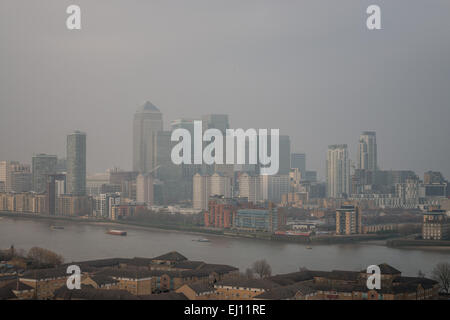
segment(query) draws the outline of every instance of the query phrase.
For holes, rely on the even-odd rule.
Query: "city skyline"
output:
[[[81,33],[68,33],[61,24],[61,17],[52,13],[66,10],[63,3],[41,5],[4,0],[0,18],[5,24],[0,33],[6,44],[0,55],[4,72],[0,76],[0,104],[2,108],[0,123],[0,147],[2,159],[29,162],[33,153],[65,155],[65,134],[77,128],[88,133],[88,172],[100,172],[114,166],[131,169],[132,125],[130,118],[136,107],[148,99],[160,108],[166,122],[183,117],[198,117],[210,113],[228,114],[232,127],[278,127],[292,138],[292,151],[307,153],[311,169],[318,171],[323,180],[325,166],[324,155],[329,144],[348,143],[351,160],[355,161],[359,133],[365,130],[376,131],[379,148],[378,162],[381,169],[414,169],[419,175],[428,170],[442,171],[445,176],[450,176],[448,137],[450,133],[445,121],[450,116],[448,84],[449,44],[440,40],[449,28],[448,3],[426,6],[417,1],[384,2],[383,31],[369,34],[361,18],[367,6],[344,1],[337,4],[329,0],[325,11],[322,4],[292,3],[280,6],[265,0],[257,4],[221,5],[197,1],[188,5],[179,1],[176,8],[168,4],[138,4],[130,7],[116,1],[107,3],[112,16],[105,16],[100,2],[80,1],[88,19]],[[108,18],[128,13],[136,19],[121,19],[117,25],[110,25]],[[410,19],[395,19],[407,5]],[[20,32],[22,41],[18,43],[8,29]],[[236,21],[236,28],[228,27],[229,20]],[[208,12],[205,16],[199,15],[201,7]],[[209,32],[203,32],[207,24]]]
[[[450,40],[450,0],[314,0],[292,1],[257,0],[241,1],[219,0],[126,1],[122,0],[1,0],[0,13],[0,300],[156,300],[157,309],[186,317],[270,318],[287,312],[284,305],[272,305],[272,300],[364,301],[423,300],[450,301]],[[163,300],[180,300],[165,307]],[[290,301],[294,308],[303,302]]]
[[[135,136],[131,144],[135,148],[133,152],[130,156],[132,160],[129,167],[111,166],[99,171],[86,171],[87,174],[91,174],[103,172],[115,168],[119,168],[126,171],[130,170],[137,171],[148,172],[153,171],[145,169],[148,165],[141,164],[150,160],[144,160],[149,156],[151,159],[149,164],[153,170],[157,166],[152,164],[158,162],[154,154],[156,146],[153,146],[157,140],[157,132],[166,135],[178,126],[173,124],[179,121],[193,121],[196,117],[186,118],[181,117],[174,119],[169,119],[167,123],[163,121],[164,117],[164,113],[159,108],[149,101],[147,101],[136,108],[134,112],[134,120],[132,130]],[[374,141],[374,149],[370,153],[376,153],[369,156],[375,158],[370,160],[375,165],[375,170],[410,170],[406,167],[394,168],[387,168],[379,166],[377,161],[378,155],[378,145],[376,139],[377,131],[361,130],[359,137],[354,144],[343,143],[347,150],[350,169],[349,174],[356,169],[368,169],[360,164],[361,158],[360,152],[364,144],[368,145],[367,139],[373,137]],[[154,117],[155,113],[159,119],[147,118],[152,122],[147,125],[150,129],[145,129],[152,131],[152,134],[147,134],[149,142],[152,146],[149,155],[144,157],[140,160],[137,160],[139,157],[136,144],[138,139],[143,142],[144,135],[142,133],[137,136],[136,129],[145,128],[141,123],[146,116]],[[326,163],[327,153],[323,156],[325,164],[323,171],[315,169],[318,166],[311,165],[310,161],[303,160],[306,164],[307,172],[313,169],[313,172],[317,172],[319,179],[318,181],[327,182],[327,167]],[[54,157],[55,152],[48,154],[41,152],[33,153],[30,158],[25,160],[4,158],[2,161],[15,161],[31,166],[34,158],[41,156],[50,156]],[[300,152],[292,149],[292,140],[290,136],[286,135],[280,135],[280,139],[281,145],[284,137],[290,140],[290,161],[293,161],[293,156],[299,154],[303,156],[308,155],[308,152]],[[203,126],[208,126],[208,122],[207,117],[214,116],[226,116],[228,120],[228,115],[207,114],[196,118],[204,122]],[[443,172],[442,168],[432,169],[428,168],[421,172],[414,171],[420,178],[427,172],[432,171]],[[67,143],[65,149],[65,154],[56,156],[58,160],[67,160]],[[86,168],[89,168],[89,155],[86,150]],[[86,133],[75,129],[73,132],[86,135]],[[230,126],[227,119],[227,128],[235,128]],[[327,148],[329,148],[336,145],[329,144]],[[353,153],[349,150],[355,149]],[[157,127],[150,128],[152,125]],[[224,127],[218,130],[224,130]],[[85,148],[88,149],[88,143]],[[66,133],[66,136],[71,135]],[[447,176],[444,172],[445,178]],[[374,170],[373,168],[368,170]],[[219,127],[221,126],[219,122]],[[142,167],[143,169],[138,169]]]

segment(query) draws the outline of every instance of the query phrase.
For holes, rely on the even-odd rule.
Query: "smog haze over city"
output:
[[[298,301],[281,306],[276,300],[450,300],[450,1],[444,0],[66,0],[0,0],[0,300],[159,300],[144,311],[151,317],[156,308],[172,318],[269,319],[290,309],[298,315]],[[318,309],[312,304],[304,304],[316,310],[340,313],[341,304]],[[114,306],[100,311],[126,311],[129,318],[130,308]],[[160,300],[172,300],[169,307]],[[364,315],[346,310],[345,314]]]
[[[65,155],[65,135],[77,129],[88,133],[87,172],[100,172],[114,166],[130,170],[132,163],[132,117],[138,107],[148,99],[162,111],[166,129],[170,120],[212,113],[229,114],[231,128],[280,128],[281,133],[291,136],[292,151],[307,153],[308,164],[324,180],[326,148],[329,144],[347,143],[354,160],[359,133],[364,130],[377,131],[379,164],[384,169],[409,169],[421,174],[428,170],[439,170],[450,177],[449,144],[450,90],[450,43],[447,38],[450,27],[450,4],[446,1],[378,1],[384,7],[382,31],[372,33],[365,27],[364,14],[370,1],[226,1],[193,0],[189,1],[77,1],[83,9],[82,31],[72,33],[64,27],[65,9],[72,1],[42,1],[4,0],[0,5],[0,36],[2,40],[0,84],[0,147],[2,159],[28,161],[35,152]]]

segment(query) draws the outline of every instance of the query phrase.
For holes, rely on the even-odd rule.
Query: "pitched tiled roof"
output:
[[[152,259],[150,258],[136,257],[132,259],[129,259],[127,262],[128,265],[141,266],[148,266],[152,263]]]
[[[119,278],[138,279],[151,278],[149,277],[155,276],[155,272],[153,271],[148,270],[132,269],[123,269],[109,268],[105,268],[96,273],[96,276]]]
[[[187,258],[175,251],[173,251],[168,253],[152,258],[152,260],[161,260],[165,261],[178,262],[187,260]]]
[[[316,271],[311,271],[307,270],[309,271],[301,271],[292,273],[277,275],[270,277],[269,279],[274,282],[281,286],[291,285],[292,284],[304,281],[312,280],[314,275],[318,274],[317,273]]]
[[[169,293],[153,294],[149,295],[139,296],[139,299],[144,300],[188,300],[188,299],[184,294],[180,293],[172,292],[167,292]]]
[[[379,265],[381,272],[381,274],[392,274],[390,275],[397,274],[402,274],[400,273],[402,272],[386,263],[383,263]]]
[[[136,300],[140,299],[127,291],[123,290],[114,290],[96,289],[91,286],[82,285],[81,290],[69,290],[65,285],[55,291],[54,296],[55,299],[72,300]]]
[[[89,277],[99,286],[101,286],[109,284],[114,284],[118,283],[118,280],[104,274],[99,273],[91,276]]]
[[[205,266],[205,262],[199,261],[195,261],[185,260],[187,261],[182,261],[175,264],[174,267],[174,268],[181,269],[198,269],[204,266]]]
[[[20,278],[21,279],[32,279],[36,280],[52,279],[65,277],[69,276],[67,273],[67,268],[65,267],[57,267],[59,268],[39,269],[26,271]]]
[[[86,267],[97,268],[114,267],[119,265],[122,263],[126,263],[130,261],[132,259],[116,258],[108,258],[104,259],[90,260],[86,261],[74,262],[64,264],[65,268],[66,267],[70,265],[79,265],[82,270],[83,271]]]
[[[187,285],[197,294],[200,294],[208,292],[212,292],[216,289],[213,288],[215,287],[210,284],[200,281],[199,282],[195,282]]]
[[[316,291],[309,286],[298,283],[297,284],[287,285],[289,286],[276,287],[259,295],[255,297],[256,299],[279,300],[289,299],[294,297],[299,292],[304,295],[313,293]]]
[[[393,284],[393,286],[401,285],[402,284],[411,284],[416,285],[416,286],[420,284],[424,289],[428,289],[439,283],[436,281],[431,279],[419,277],[410,277],[402,276],[394,279]]]
[[[235,267],[227,265],[213,264],[205,264],[199,269],[202,270],[207,270],[211,273],[212,272],[214,272],[218,274],[224,274],[235,271],[238,271],[239,269]]]
[[[334,271],[329,272],[327,277],[328,279],[337,280],[353,281],[357,281],[360,277],[360,272],[354,271],[348,271],[336,270],[332,270]]]
[[[378,265],[379,269],[380,267],[381,274],[385,275],[389,275],[402,274],[400,273],[402,272],[386,263],[383,263]],[[363,273],[367,273],[367,270],[362,270],[359,272]]]

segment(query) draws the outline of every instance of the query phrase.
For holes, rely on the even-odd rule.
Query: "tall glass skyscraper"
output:
[[[134,116],[133,129],[133,171],[143,173],[147,173],[151,171],[155,168],[156,164],[154,160],[155,158],[155,144],[154,146],[156,132],[163,130],[163,125],[162,114],[158,108],[150,102],[147,101],[143,106],[139,107]]]
[[[67,193],[78,196],[82,196],[86,194],[86,134],[79,131],[75,131],[75,132],[67,136]]]

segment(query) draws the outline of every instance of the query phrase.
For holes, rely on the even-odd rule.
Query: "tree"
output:
[[[245,277],[248,279],[253,279],[254,277],[254,273],[252,269],[251,268],[247,268],[245,271]]]
[[[32,247],[28,252],[28,258],[32,259],[34,264],[35,263],[39,266],[43,265],[46,266],[57,266],[62,264],[64,260],[62,256],[55,253],[49,250],[43,248],[37,247]]]
[[[446,263],[442,262],[436,265],[432,272],[432,278],[437,281],[438,281],[442,291],[446,293],[450,293],[450,263]]]
[[[271,266],[269,265],[265,259],[261,260],[259,260],[254,262],[252,266],[252,269],[254,273],[258,275],[261,279],[270,276],[272,272]]]

